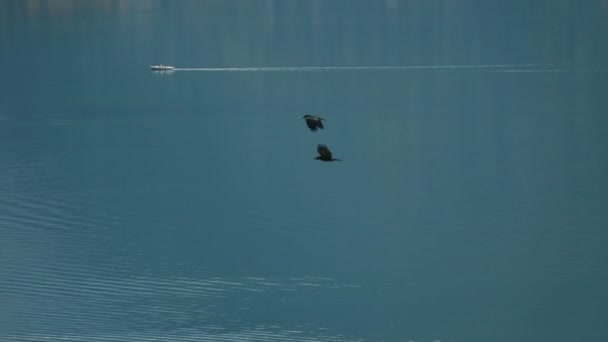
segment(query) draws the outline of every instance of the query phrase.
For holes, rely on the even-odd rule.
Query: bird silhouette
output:
[[[303,117],[306,121],[306,123],[309,129],[314,132],[315,130],[316,132],[318,128],[324,129],[324,126],[322,121],[326,119],[320,117],[309,115],[304,115]]]
[[[333,157],[331,152],[327,146],[323,144],[319,144],[317,148],[317,152],[320,154],[314,159],[319,160],[326,162],[333,161],[341,161],[340,159],[334,158]]]

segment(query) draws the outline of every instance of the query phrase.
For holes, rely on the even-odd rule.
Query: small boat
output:
[[[171,66],[164,65],[160,64],[161,65],[154,65],[150,66],[150,69],[156,71],[170,71],[175,70],[175,67]]]

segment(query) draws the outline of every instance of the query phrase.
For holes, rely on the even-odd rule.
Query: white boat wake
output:
[[[404,66],[297,66],[275,67],[234,67],[180,68],[175,67],[175,71],[223,72],[321,72],[344,71],[380,71],[384,70],[388,71],[409,70],[457,69],[466,69],[474,71],[505,72],[513,72],[518,70],[522,72],[548,72],[581,71],[575,68],[569,68],[564,66],[547,64],[476,64],[474,65],[426,65]]]

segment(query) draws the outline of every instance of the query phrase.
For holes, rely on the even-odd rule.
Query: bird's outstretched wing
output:
[[[326,145],[320,144],[319,144],[317,148],[317,150],[321,158],[326,159],[332,159],[332,154],[328,147]]]

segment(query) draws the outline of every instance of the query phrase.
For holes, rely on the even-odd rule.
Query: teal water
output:
[[[0,341],[402,341],[599,341],[608,339],[608,230],[607,96],[608,90],[608,1],[369,1],[365,0],[165,1],[66,1],[3,0],[0,9]],[[301,118],[308,112],[326,117],[326,129],[312,134]],[[327,144],[342,162],[324,163],[314,160],[318,143]],[[148,66],[163,63],[179,68],[171,73],[151,73]]]

